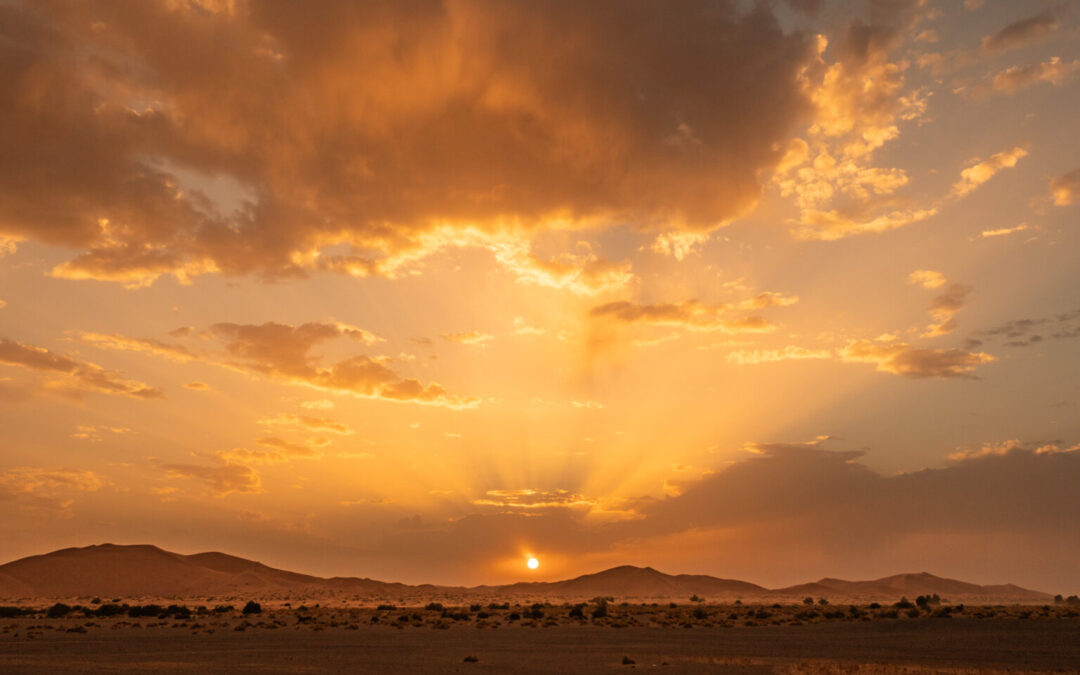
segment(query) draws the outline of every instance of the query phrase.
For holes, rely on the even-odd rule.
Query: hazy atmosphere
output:
[[[1080,593],[1080,63],[1080,4],[968,0],[599,2],[453,0],[399,3],[233,1],[71,2],[0,0],[0,511],[0,562],[69,546],[148,543],[182,553],[218,550],[299,572],[419,583],[474,584],[561,579],[625,563],[781,586],[829,576],[860,580],[920,570],[982,584],[1011,582],[1049,593]]]

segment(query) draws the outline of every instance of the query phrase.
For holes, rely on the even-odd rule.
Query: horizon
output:
[[[92,541],[147,541],[167,551],[215,551],[306,574],[466,586],[561,580],[628,564],[784,587],[822,578],[877,579],[915,569],[978,584],[1006,583],[1068,595],[1080,592],[1080,444],[1080,134],[1080,3],[992,0],[713,0],[516,3],[452,0],[415,4],[225,0],[57,3],[0,2],[0,408],[0,559],[11,561]]]
[[[798,587],[826,582],[861,583],[870,583],[898,578],[925,577],[940,581],[949,581],[970,584],[975,582],[938,575],[928,571],[912,572],[900,572],[867,579],[844,579],[833,577],[822,577],[784,586],[772,587],[749,580],[681,572],[666,572],[647,565],[643,566],[624,564],[586,572],[565,578],[555,579],[525,579],[498,584],[457,585],[426,582],[409,584],[393,579],[378,579],[357,574],[331,577],[310,574],[301,570],[280,568],[260,561],[244,558],[222,551],[200,551],[189,553],[168,550],[153,544],[119,544],[106,542],[99,544],[68,547],[0,563],[0,567],[36,558],[48,558],[71,551],[85,552],[91,549],[150,549],[186,558],[205,555],[219,555],[265,566],[273,571],[295,573],[321,580],[352,579],[403,585],[412,588],[429,585],[438,589],[459,590],[472,590],[534,584],[553,584],[593,577],[599,577],[609,573],[624,570],[653,573],[667,578],[690,577],[703,577],[719,581],[751,584],[771,594],[789,591],[799,594],[804,593]],[[1026,591],[1031,591],[1049,596],[1055,594],[1042,589],[1024,588],[1006,581],[975,583],[980,586],[1007,586]]]

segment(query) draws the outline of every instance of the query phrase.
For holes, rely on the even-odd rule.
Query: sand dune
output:
[[[324,578],[272,568],[261,563],[221,553],[177,554],[149,545],[122,545],[105,544],[80,548],[70,548],[17,560],[0,566],[0,599],[17,600],[90,596],[183,598],[245,595],[276,598],[325,597],[412,600],[440,597],[586,599],[602,595],[623,599],[685,599],[695,594],[713,600],[766,600],[779,602],[824,597],[836,602],[852,600],[893,602],[900,597],[937,594],[953,602],[1010,603],[1046,603],[1051,595],[1010,585],[985,586],[939,577],[926,573],[897,575],[869,581],[849,581],[830,578],[780,589],[769,589],[747,582],[702,575],[669,575],[648,567],[623,566],[558,582],[532,582],[470,588],[426,585],[415,586],[353,577]]]

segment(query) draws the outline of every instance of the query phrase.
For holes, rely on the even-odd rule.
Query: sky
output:
[[[1080,133],[1080,8],[1075,1],[885,0],[498,2],[487,0],[301,3],[233,0],[80,3],[0,0],[0,542],[0,560],[95,543],[152,543],[184,554],[214,549],[309,573],[457,585],[559,579],[626,563],[782,586],[826,576],[863,579],[919,570],[981,583],[1012,582],[1052,592],[1080,592]]]

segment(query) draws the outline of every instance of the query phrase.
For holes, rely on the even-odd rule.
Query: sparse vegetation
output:
[[[254,601],[250,601],[242,608],[242,614],[246,615],[257,614],[262,614],[262,608],[260,604]]]

